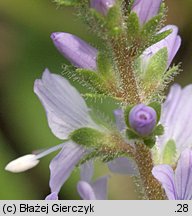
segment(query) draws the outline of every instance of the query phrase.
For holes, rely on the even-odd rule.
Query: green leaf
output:
[[[144,73],[144,83],[147,85],[152,83],[153,84],[158,83],[162,80],[163,76],[167,68],[168,52],[166,47],[165,47],[161,49],[151,57],[147,66],[147,68],[145,72]]]
[[[128,18],[127,22],[128,38],[130,38],[130,40],[132,40],[136,38],[137,38],[138,34],[139,36],[140,26],[139,19],[136,13],[135,12],[131,12],[131,13]]]
[[[112,75],[111,72],[111,65],[108,58],[104,53],[100,52],[99,53],[97,56],[97,66],[99,73],[105,77],[109,75],[109,74]]]
[[[155,101],[147,105],[153,108],[156,112],[157,116],[157,124],[159,122],[161,115],[161,104],[158,102]]]
[[[176,145],[174,141],[175,140],[169,140],[165,146],[163,153],[163,164],[170,164],[170,165],[174,164],[175,160],[174,162],[175,159],[176,153]]]
[[[146,38],[150,38],[152,35],[156,34],[157,28],[162,18],[162,14],[161,13],[159,14],[156,16],[155,16],[146,23],[143,26],[141,33],[142,36]]]
[[[84,127],[86,128],[81,128],[74,131],[70,134],[70,139],[74,141],[76,143],[80,145],[82,145],[88,147],[98,147],[102,146],[105,142],[106,138],[106,135],[103,133],[95,129],[91,128]]]
[[[74,6],[79,4],[80,2],[81,4],[81,0],[55,0],[53,1],[59,5],[70,6]]]
[[[100,77],[98,73],[96,72],[85,69],[76,69],[76,74],[80,80],[88,84],[98,93],[106,93],[108,92],[108,88],[106,86],[104,79]]]

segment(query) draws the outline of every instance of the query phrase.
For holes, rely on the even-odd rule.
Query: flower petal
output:
[[[106,176],[104,176],[100,178],[95,181],[96,182],[91,183],[91,185],[95,193],[96,199],[99,200],[106,200],[107,198],[107,188],[108,178],[110,177]]]
[[[50,73],[47,68],[44,72],[41,80],[35,80],[34,91],[37,95],[45,108],[48,120],[49,126],[54,134],[61,139],[66,139],[70,133],[76,129],[83,127],[89,126],[90,127],[96,125],[92,120],[89,115],[89,110],[85,102],[81,96],[75,88],[65,79],[61,76]]]
[[[83,181],[90,182],[92,178],[93,174],[93,160],[90,160],[85,163],[81,165],[81,180]]]
[[[114,5],[116,0],[91,0],[90,3],[90,7],[95,9],[99,12],[104,15],[107,15],[108,10]]]
[[[175,189],[174,173],[173,169],[168,165],[158,165],[154,167],[152,171],[153,176],[162,184],[162,186],[164,189],[169,200],[173,200],[177,199],[176,188]]]
[[[153,17],[158,14],[162,0],[135,0],[133,5],[132,7],[132,11],[134,11],[138,16],[141,24],[143,24],[145,23]]]
[[[81,158],[86,154],[86,150],[81,146],[78,145],[71,141],[69,141],[65,143],[62,149],[58,155],[54,158],[53,159],[50,164],[50,180],[49,185],[50,183],[51,192],[54,193],[52,192],[58,193],[61,187],[64,183],[69,177],[75,167],[78,163]]]
[[[179,35],[178,37],[178,27],[174,25],[168,25],[166,26],[159,31],[160,32],[158,33],[163,32],[167,30],[172,29],[172,33],[168,35],[165,39],[160,41],[159,43],[162,43],[162,47],[163,45],[167,47],[168,51],[168,68],[171,63],[177,52],[181,44],[181,39]]]
[[[129,175],[138,175],[138,171],[136,163],[131,159],[126,157],[119,157],[121,158],[117,158],[112,161],[108,162],[108,166],[111,172],[122,174]]]
[[[54,192],[50,194],[44,199],[47,200],[58,200],[58,194]]]
[[[83,200],[96,200],[95,192],[94,191],[92,187],[88,182],[84,181],[79,181],[77,185],[77,189],[79,194]]]
[[[96,70],[97,67],[96,66],[97,50],[76,36],[68,33],[62,32],[56,32],[51,34],[51,37],[56,47],[64,57],[70,61],[73,65],[79,68],[83,68],[87,69]]]
[[[81,166],[81,181],[78,182],[77,187],[78,192],[83,200],[103,200],[107,198],[107,184],[108,176],[104,176],[100,178],[93,182],[91,181],[93,174],[93,162],[94,161],[90,160]]]
[[[178,197],[179,200],[192,200],[192,150],[188,149],[185,149],[182,153],[179,159],[176,170],[175,171],[175,179]]]
[[[162,151],[166,143],[171,139],[175,141],[177,148],[178,153],[183,151],[186,148],[192,146],[192,132],[191,134],[192,128],[191,122],[192,114],[192,101],[188,98],[192,98],[192,85],[189,85],[182,89],[179,85],[173,85],[171,88],[167,98],[163,105],[161,118],[160,120],[163,125],[165,129],[165,133],[158,139],[157,143],[161,151]]]
[[[168,57],[167,68],[169,67],[180,46],[181,44],[181,39],[179,35],[178,37],[178,27],[173,25],[167,25],[158,32],[160,33],[168,30],[172,30],[172,34],[171,32],[167,37],[153,45],[149,47],[143,52],[142,57],[143,61],[146,62],[144,65],[146,65],[149,59],[156,53],[161,49],[165,47],[167,48],[168,53]]]

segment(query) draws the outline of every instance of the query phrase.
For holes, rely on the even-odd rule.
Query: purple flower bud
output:
[[[157,15],[158,11],[159,11],[162,0],[135,0],[133,5],[132,7],[132,11],[133,11],[138,15],[141,26],[149,20],[156,15]]]
[[[108,10],[115,4],[115,0],[91,0],[90,3],[90,7],[93,8],[99,12],[103,15],[107,15]]]
[[[143,104],[139,104],[139,105],[134,106],[131,110],[129,114],[129,123],[131,127],[132,128],[133,128],[135,132],[142,136],[147,136],[151,134],[156,124],[157,118],[156,111],[152,108]]]
[[[92,70],[96,70],[96,66],[97,50],[76,36],[73,35],[68,33],[60,32],[56,32],[51,34],[51,40],[52,38],[54,44],[61,54],[75,66],[79,68],[83,68]]]

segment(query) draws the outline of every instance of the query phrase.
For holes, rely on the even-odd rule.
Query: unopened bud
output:
[[[103,15],[107,15],[108,10],[115,4],[115,0],[91,0],[90,4],[91,8],[93,8]]]
[[[144,137],[150,135],[153,131],[154,127],[156,126],[157,120],[157,115],[155,110],[151,107],[147,106],[143,104],[139,104],[139,105],[134,106],[131,110],[129,114],[129,123],[131,127],[137,134],[142,136]]]

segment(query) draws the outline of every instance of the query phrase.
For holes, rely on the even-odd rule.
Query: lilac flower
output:
[[[144,68],[147,66],[148,62],[152,56],[156,53],[161,49],[165,47],[167,48],[168,54],[167,68],[169,67],[180,46],[181,44],[181,39],[179,35],[178,37],[178,29],[176,26],[172,25],[167,25],[158,32],[160,33],[171,29],[173,31],[167,37],[155,44],[151,46],[144,51],[142,55],[143,67]]]
[[[158,14],[162,0],[135,0],[133,5],[132,7],[132,11],[133,11],[138,15],[139,19],[139,20],[141,24],[142,25],[152,18],[156,15]]]
[[[90,7],[93,8],[99,12],[103,15],[107,15],[108,10],[112,7],[114,6],[116,0],[91,0],[90,3]]]
[[[139,104],[139,105],[134,106],[131,110],[129,114],[129,123],[132,128],[140,135],[143,136],[147,136],[151,134],[157,122],[156,123],[157,119],[156,111],[152,108],[143,104]]]
[[[163,125],[165,130],[164,134],[160,137],[158,138],[157,143],[160,153],[162,153],[164,149],[164,148],[169,140],[173,140],[175,142],[177,149],[177,153],[178,155],[185,149],[192,146],[192,126],[191,122],[192,114],[191,109],[192,111],[192,100],[189,99],[192,98],[192,85],[189,85],[182,89],[178,84],[174,84],[171,88],[166,100],[165,101],[162,108],[162,112],[160,121],[162,125]]]
[[[93,173],[93,161],[89,161],[87,162],[81,166],[81,179],[78,183],[77,185],[77,189],[79,194],[83,200],[106,200],[107,198],[107,184],[108,176],[104,176],[100,178],[93,182],[91,179],[92,179]]]
[[[79,68],[83,68],[92,70],[96,70],[97,66],[96,67],[97,50],[76,36],[68,33],[62,32],[56,32],[51,34],[51,40],[52,38],[54,44],[59,51],[64,57],[70,61],[72,65]]]
[[[46,69],[43,74],[42,79],[35,81],[34,90],[37,95],[45,108],[49,126],[57,138],[65,140],[65,142],[59,145],[53,147],[40,153],[32,158],[34,160],[30,161],[28,160],[26,165],[22,165],[25,169],[22,168],[22,171],[32,168],[34,164],[36,165],[39,159],[52,152],[57,150],[62,149],[58,155],[51,161],[50,166],[50,173],[51,171],[50,182],[51,194],[46,198],[49,199],[56,197],[61,187],[68,178],[76,165],[77,165],[80,159],[87,154],[87,150],[83,147],[77,144],[70,140],[66,141],[70,133],[79,128],[84,127],[88,127],[97,129],[102,130],[99,126],[95,124],[89,115],[89,110],[82,97],[77,91],[67,80],[62,77],[58,75],[52,74]],[[11,165],[11,169],[8,171],[13,171],[18,169],[18,163],[17,161]],[[21,167],[21,162],[25,163],[26,159],[23,161],[19,161],[19,167]]]
[[[152,172],[154,176],[162,185],[165,191],[168,198],[168,199],[173,200],[192,200],[192,150],[190,149],[185,149],[181,154],[177,164],[175,171],[171,166],[167,165],[158,165],[153,168]]]

